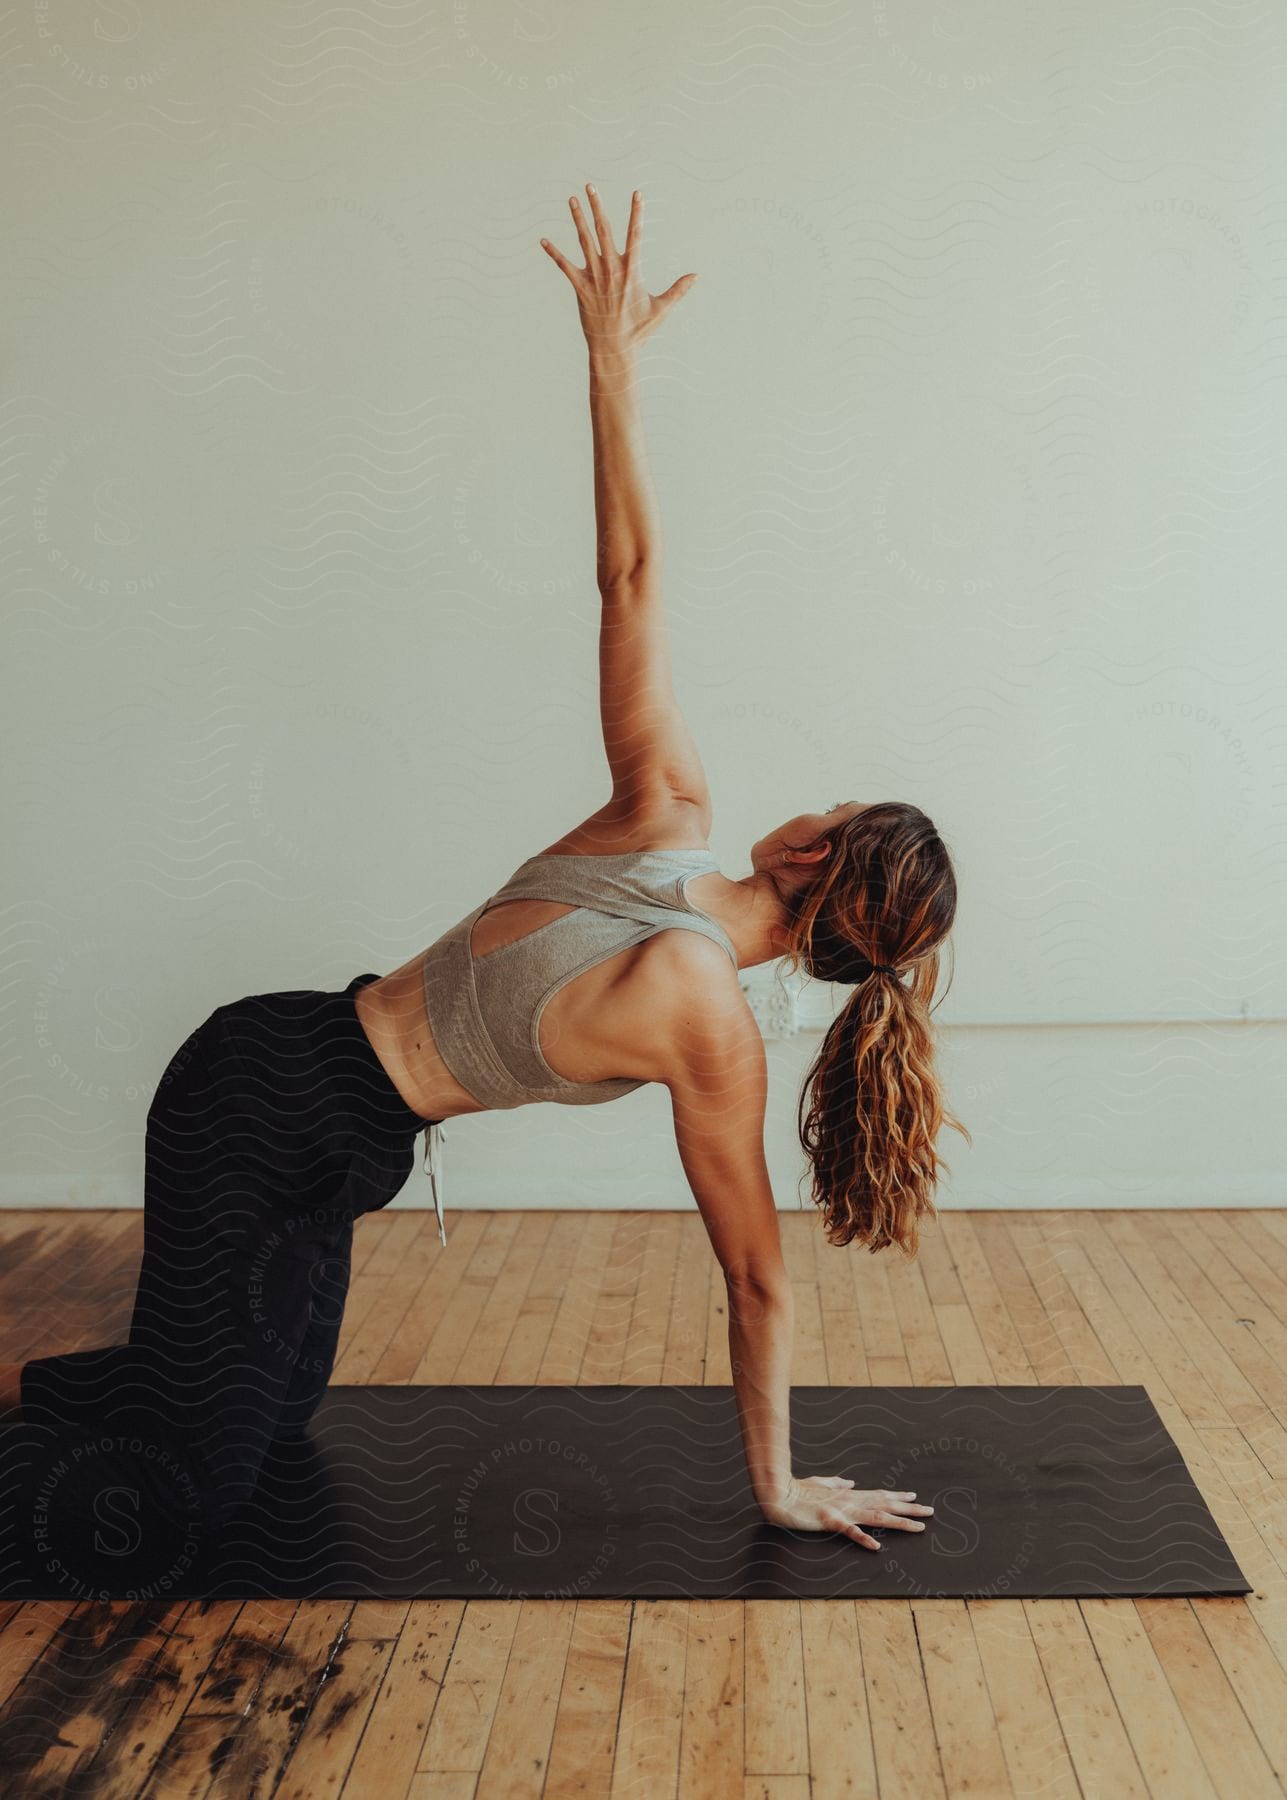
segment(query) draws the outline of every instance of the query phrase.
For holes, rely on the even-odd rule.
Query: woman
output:
[[[767,1058],[737,970],[786,956],[822,979],[855,984],[807,1077],[798,1127],[831,1243],[916,1249],[917,1219],[930,1211],[940,1165],[933,1143],[946,1115],[933,1068],[929,1006],[956,903],[952,863],[930,820],[911,804],[852,801],[795,816],[754,844],[750,877],[726,879],[707,847],[711,804],[698,752],[671,689],[660,578],[660,535],[636,409],[635,352],[697,278],[689,273],[654,298],[640,282],[642,197],[634,193],[624,249],[618,252],[595,189],[587,184],[594,234],[576,197],[569,202],[586,266],[540,242],[574,287],[587,344],[595,471],[602,719],[612,796],[418,956],[384,978],[360,975],[340,994],[310,991],[254,996],[217,1010],[171,1060],[148,1115],[144,1261],[127,1345],[30,1361],[8,1381],[23,1414],[69,1431],[89,1416],[162,1432],[202,1480],[208,1522],[223,1523],[248,1496],[269,1442],[300,1433],[323,1392],[335,1355],[354,1217],[387,1203],[406,1181],[416,1133],[461,1114],[533,1103],[595,1104],[655,1081],[669,1088],[679,1153],[728,1287],[732,1371],[749,1475],[765,1519],[790,1528],[838,1532],[878,1550],[867,1526],[920,1530],[932,1510],[905,1491],[859,1490],[847,1476],[793,1474],[787,1434],[793,1306],[763,1147]]]

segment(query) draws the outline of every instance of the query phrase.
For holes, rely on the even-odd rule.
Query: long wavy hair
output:
[[[839,1247],[856,1241],[873,1252],[896,1244],[909,1259],[918,1253],[918,1220],[935,1216],[934,1191],[946,1164],[936,1150],[936,1137],[946,1123],[972,1142],[969,1132],[946,1108],[935,1066],[931,1005],[939,974],[939,953],[953,925],[958,891],[950,856],[932,821],[916,805],[877,801],[817,837],[830,839],[834,848],[815,879],[792,900],[788,965],[830,982],[854,982],[853,992],[830,1025],[799,1096],[799,1138],[812,1166],[812,1198],[823,1212],[827,1241]],[[896,974],[882,973],[875,964],[894,965]]]

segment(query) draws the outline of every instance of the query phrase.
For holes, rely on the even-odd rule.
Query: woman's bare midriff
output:
[[[659,990],[667,986],[665,941],[677,933],[665,931],[605,958],[564,985],[547,1004],[540,1018],[540,1053],[559,1076],[576,1083],[613,1079],[657,1080],[664,1075]],[[356,991],[356,1013],[383,1066],[406,1103],[426,1120],[438,1120],[486,1109],[455,1080],[434,1045],[424,1003],[423,951],[398,969]],[[470,938],[475,961],[576,908],[567,903],[530,899],[500,901],[476,919]],[[706,911],[700,891],[703,881],[714,887],[725,878],[715,872],[695,877],[686,890],[691,903]]]

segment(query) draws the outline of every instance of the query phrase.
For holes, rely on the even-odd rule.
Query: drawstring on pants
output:
[[[428,1175],[431,1186],[441,1242],[445,1248],[447,1241],[444,1225],[443,1198],[445,1190],[442,1143],[446,1136],[442,1121],[431,1121],[424,1129],[425,1150],[423,1166]]]

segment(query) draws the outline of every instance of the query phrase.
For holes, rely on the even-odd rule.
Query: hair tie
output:
[[[833,977],[836,981],[851,985],[859,985],[867,980],[872,974],[878,972],[897,977],[898,971],[896,966],[888,963],[873,963],[864,958],[860,963],[859,971],[848,977]]]

